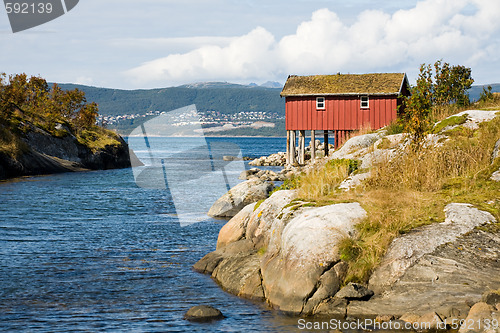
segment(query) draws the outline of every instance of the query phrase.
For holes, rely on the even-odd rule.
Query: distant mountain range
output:
[[[188,84],[176,87],[157,89],[125,90],[93,87],[89,86],[72,84],[59,84],[64,89],[72,89],[77,88],[85,92],[88,101],[98,102],[100,114],[105,117],[115,117],[125,115],[148,115],[171,111],[194,103],[201,114],[213,113],[211,114],[233,115],[238,113],[263,112],[276,115],[276,121],[270,120],[278,126],[270,134],[280,132],[284,132],[284,123],[282,119],[285,113],[285,100],[279,96],[282,88],[281,83],[268,81],[260,86],[256,84],[244,85],[225,82],[204,82]],[[126,133],[132,128],[140,125],[141,119],[123,120],[118,126],[112,125],[110,127],[119,129],[121,133]],[[468,90],[471,101],[478,100],[483,88],[488,86],[477,85]],[[492,92],[500,92],[500,84],[491,84]],[[244,135],[252,135],[246,131]]]
[[[169,111],[189,105],[195,104],[199,112],[215,111],[225,114],[232,114],[241,112],[256,111],[275,112],[279,114],[284,114],[284,100],[280,96],[281,88],[269,88],[261,86],[242,85],[223,82],[203,82],[168,88],[140,90],[126,90],[103,88],[72,84],[59,84],[64,89],[72,89],[77,88],[85,92],[88,101],[93,101],[99,104],[100,114],[106,116],[128,114],[145,114],[151,111]]]
[[[227,82],[201,82],[188,84],[179,86],[181,88],[209,89],[210,88],[216,89],[217,88],[254,88],[258,87],[263,88],[278,88],[282,90],[283,86],[281,83],[274,81],[268,81],[260,85],[255,84],[257,83],[251,83],[247,85],[236,84]]]

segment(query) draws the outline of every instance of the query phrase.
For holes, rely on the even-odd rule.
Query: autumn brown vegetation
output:
[[[79,142],[92,148],[98,148],[110,144],[118,144],[117,135],[97,126],[96,121],[98,114],[98,107],[96,103],[87,101],[83,92],[77,89],[71,90],[63,90],[56,84],[49,86],[46,80],[38,76],[29,77],[25,74],[18,74],[8,76],[4,73],[0,73],[0,151],[14,157],[20,154],[25,148],[21,139],[22,135],[35,127],[39,128],[56,137],[61,137],[72,134],[76,137]]]

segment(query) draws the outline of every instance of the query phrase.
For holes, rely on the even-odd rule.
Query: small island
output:
[[[96,125],[98,107],[96,103],[88,103],[83,92],[77,89],[67,91],[62,89],[56,84],[50,87],[44,78],[32,76],[28,78],[26,74],[10,75],[0,74],[0,180],[16,177],[64,172],[120,168],[130,167],[129,149],[125,141],[117,134]]]

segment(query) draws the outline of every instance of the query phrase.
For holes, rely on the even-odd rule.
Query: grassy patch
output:
[[[474,104],[474,108],[476,109],[485,110],[499,110],[500,108],[500,93],[492,93],[492,94],[485,98],[483,98]]]
[[[267,247],[261,247],[257,252],[257,253],[259,256],[263,256],[267,251]]]
[[[358,200],[368,212],[369,218],[357,226],[358,238],[351,240],[346,240],[342,243],[341,252],[343,259],[349,263],[349,272],[345,282],[352,281],[365,282],[372,271],[376,267],[394,238],[417,227],[444,220],[443,210],[446,204],[453,202],[464,202],[473,204],[479,208],[491,212],[500,222],[500,209],[498,200],[491,200],[498,197],[499,183],[489,180],[490,175],[500,166],[500,160],[491,165],[491,154],[495,143],[500,134],[500,117],[496,117],[493,121],[481,124],[479,130],[471,137],[457,137],[446,143],[441,147],[424,149],[416,152],[409,149],[403,157],[389,162],[385,161],[374,166],[372,172],[374,176],[369,183],[367,190]]]
[[[275,188],[270,192],[270,196],[277,191],[282,190],[290,190],[297,189],[299,185],[300,179],[300,177],[294,177],[290,179],[285,179],[284,183],[280,186]]]
[[[259,207],[265,200],[266,199],[262,199],[258,201],[254,207],[253,211],[256,211]]]
[[[445,128],[449,126],[453,126],[460,125],[466,122],[468,117],[467,114],[465,114],[461,116],[452,116],[441,121],[436,124],[432,130],[432,133],[436,134],[439,133]]]
[[[385,138],[382,138],[380,143],[378,144],[377,149],[388,149],[392,147],[391,141],[388,139],[384,137]]]
[[[366,282],[370,274],[380,261],[394,238],[417,227],[433,223],[444,219],[443,209],[445,205],[443,200],[435,201],[435,197],[416,191],[396,191],[392,189],[376,189],[372,188],[364,193],[361,197],[353,198],[361,204],[368,213],[368,218],[357,225],[358,236],[354,239],[346,238],[340,245],[341,258],[349,264],[349,270],[344,282]]]
[[[88,147],[93,151],[104,148],[108,146],[120,145],[119,139],[117,134],[109,130],[104,129],[99,127],[94,128],[89,130],[83,130],[79,132],[77,136],[78,142]]]

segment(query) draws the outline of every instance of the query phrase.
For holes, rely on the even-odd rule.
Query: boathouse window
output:
[[[325,108],[325,97],[317,97],[316,100],[316,109],[319,110],[325,110],[326,106]]]
[[[367,96],[361,96],[360,107],[363,108],[369,108],[369,97]]]

